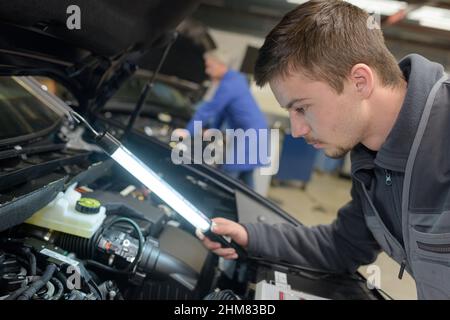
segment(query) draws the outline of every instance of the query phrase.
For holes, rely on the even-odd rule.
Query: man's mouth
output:
[[[305,139],[308,144],[313,146],[314,148],[319,149],[324,147],[322,146],[326,145],[320,141],[316,140],[311,140]]]
[[[324,147],[324,144],[319,143],[315,143],[314,145],[313,143],[313,147],[317,149],[320,149]]]
[[[320,144],[321,142],[317,140],[312,140],[305,138],[305,139],[307,143],[308,144],[312,145],[316,144]]]

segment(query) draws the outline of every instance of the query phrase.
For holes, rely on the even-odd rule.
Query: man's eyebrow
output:
[[[308,100],[311,98],[303,98],[299,99],[294,99],[289,102],[286,106],[282,106],[283,109],[289,110],[295,103],[305,101],[303,100]]]

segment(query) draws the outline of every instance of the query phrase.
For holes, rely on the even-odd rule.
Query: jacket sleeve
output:
[[[210,101],[206,101],[201,104],[188,124],[186,128],[192,136],[194,133],[194,121],[202,121],[202,127],[207,123],[211,122],[211,120],[222,114],[224,110],[233,98],[234,94],[233,86],[228,82],[230,81],[223,80],[218,87],[213,97]]]
[[[259,223],[255,224],[243,224],[247,231],[249,236],[248,252],[252,255],[285,261],[294,264],[325,270],[340,272],[355,272],[359,266],[372,263],[376,258],[381,249],[366,225],[358,196],[352,186],[352,200],[339,210],[338,215],[334,222],[328,225],[320,225],[312,227],[301,226],[294,226],[290,224],[279,224],[271,225]]]

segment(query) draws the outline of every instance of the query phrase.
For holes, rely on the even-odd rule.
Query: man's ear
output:
[[[357,93],[361,95],[364,98],[368,98],[371,94],[374,88],[374,84],[375,80],[374,78],[374,74],[372,70],[368,65],[360,63],[353,66],[351,70],[349,78],[350,82],[354,87]]]

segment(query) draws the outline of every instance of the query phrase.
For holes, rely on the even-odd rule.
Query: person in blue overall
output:
[[[212,84],[216,89],[211,98],[200,105],[186,128],[193,137],[194,133],[194,121],[201,121],[202,125],[210,124],[210,128],[214,128],[241,129],[245,131],[249,129],[255,129],[258,134],[260,129],[264,130],[260,132],[267,132],[268,128],[266,119],[252,95],[249,89],[249,85],[245,76],[238,72],[229,68],[225,62],[227,56],[223,52],[217,51],[213,51],[205,54],[205,72],[210,77]],[[254,188],[254,182],[253,175],[256,168],[262,166],[263,164],[258,155],[251,154],[258,149],[251,148],[251,144],[260,142],[246,140],[244,146],[234,142],[234,159],[233,163],[225,162],[220,168],[231,177],[241,180],[251,188]],[[245,154],[245,162],[237,161],[237,157],[238,153]],[[257,161],[250,161],[256,157]],[[256,134],[258,140],[260,135]]]

